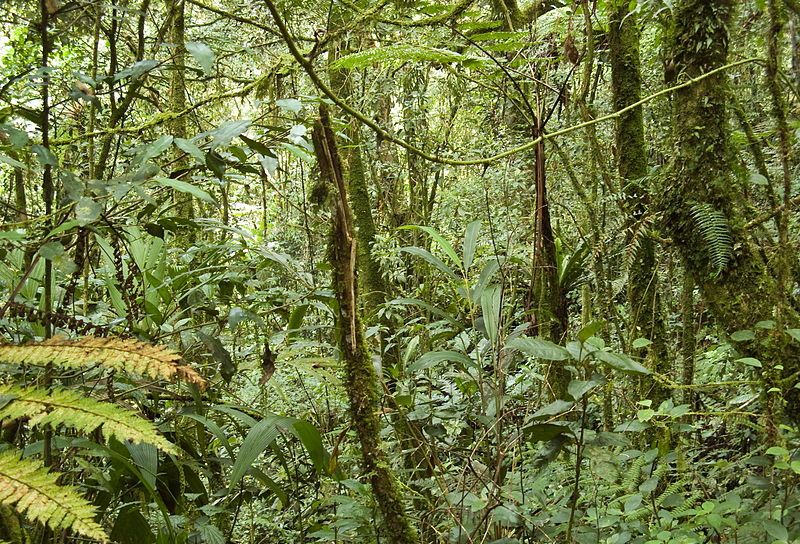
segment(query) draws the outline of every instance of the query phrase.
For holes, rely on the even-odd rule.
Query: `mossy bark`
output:
[[[630,316],[628,322],[628,344],[638,337],[645,337],[653,342],[639,354],[645,358],[654,371],[664,374],[669,372],[663,311],[659,293],[659,278],[656,259],[656,249],[654,241],[647,236],[637,240],[629,238],[626,243],[639,245],[629,271],[628,298]],[[617,0],[612,8],[609,24],[609,51],[611,64],[612,94],[614,109],[619,111],[641,100],[642,81],[640,55],[640,32],[636,15],[630,11],[630,3],[626,0]],[[648,164],[642,108],[638,107],[620,116],[617,121],[615,134],[618,170],[627,207],[629,232],[637,232],[636,224],[643,218],[648,206],[650,189],[647,185]],[[642,394],[653,402],[656,407],[669,396],[669,391],[652,380],[642,380]]]
[[[185,25],[185,0],[169,0],[172,19],[171,29],[172,55],[172,72],[170,78],[169,103],[172,112],[183,112],[186,108],[185,70],[186,66]],[[174,190],[172,197],[175,203],[178,216],[189,219],[194,217],[194,207],[192,197],[187,193]],[[172,135],[177,138],[187,138],[186,117],[179,115],[169,122]],[[174,166],[174,171],[178,174],[187,168],[186,160],[180,160]]]
[[[780,306],[783,298],[779,284],[758,248],[745,230],[745,213],[740,196],[744,180],[731,155],[727,119],[727,74],[719,73],[675,92],[674,100],[675,153],[664,192],[664,224],[684,258],[685,265],[699,286],[702,295],[719,324],[729,332],[753,328],[758,321],[775,319],[775,309]],[[731,23],[735,4],[732,0],[684,0],[678,5],[672,42],[674,64],[679,78],[695,77],[726,64],[728,52],[728,28]],[[781,415],[782,400],[787,403],[785,412],[796,421],[800,420],[800,392],[789,378],[800,369],[800,355],[782,331],[776,330],[757,347],[754,342],[737,346],[741,350],[761,359],[764,364],[764,392],[774,389],[785,393],[764,393],[767,428],[773,427]],[[697,204],[709,206],[724,216],[730,235],[729,260],[720,271],[711,258],[711,245],[723,242],[705,240],[692,215],[692,210]],[[786,326],[797,327],[797,312],[787,312],[783,321]],[[779,363],[784,365],[783,375],[773,367]]]
[[[373,495],[381,512],[388,543],[409,544],[420,542],[417,533],[406,512],[398,479],[392,469],[380,437],[379,400],[379,381],[366,346],[358,303],[357,270],[357,241],[342,168],[336,143],[325,106],[320,109],[320,120],[316,123],[313,135],[314,148],[323,179],[331,186],[333,194],[332,205],[333,225],[330,246],[330,261],[333,271],[333,286],[339,306],[337,320],[340,352],[345,364],[345,384],[350,407],[350,416],[361,446],[362,459],[365,471],[369,474]]]
[[[360,282],[368,312],[372,312],[387,299],[388,289],[381,272],[379,263],[372,255],[372,248],[377,230],[372,212],[372,202],[367,181],[366,171],[361,153],[360,127],[355,120],[348,124],[346,131],[350,144],[342,149],[342,159],[347,168],[347,178],[350,204],[352,208],[356,237],[358,241],[358,268],[361,273]],[[352,94],[352,86],[347,73],[342,70],[329,70],[332,89],[333,87],[343,99],[349,99]],[[339,54],[333,54],[330,60],[335,60]]]

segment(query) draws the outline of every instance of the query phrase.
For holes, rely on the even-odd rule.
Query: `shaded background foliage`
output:
[[[46,0],[5,2],[0,8],[0,215],[0,323],[4,342],[16,344],[53,335],[127,337],[173,346],[211,385],[205,390],[91,366],[74,372],[1,360],[3,384],[66,388],[138,411],[176,447],[173,453],[62,427],[44,431],[20,418],[3,419],[0,447],[56,468],[95,505],[98,521],[114,542],[397,542],[365,464],[343,372],[341,283],[332,283],[331,230],[339,195],[319,167],[311,135],[321,104],[329,108],[353,217],[359,284],[358,315],[378,377],[380,440],[389,460],[377,466],[395,475],[407,518],[422,542],[795,542],[800,537],[797,434],[800,349],[796,134],[800,56],[796,1],[457,1],[258,2]],[[75,542],[78,537],[39,526],[0,505],[0,541]]]

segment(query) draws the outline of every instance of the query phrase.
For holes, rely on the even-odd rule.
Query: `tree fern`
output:
[[[59,474],[50,472],[39,463],[18,458],[18,454],[12,451],[0,453],[0,504],[14,506],[16,510],[31,520],[45,524],[55,531],[68,529],[91,539],[107,542],[108,538],[100,525],[94,521],[95,513],[94,508],[71,487],[59,485],[57,481]]]
[[[85,396],[80,392],[61,389],[49,391],[38,388],[24,388],[7,386],[0,388],[0,421],[8,419],[30,418],[29,423],[34,425],[67,426],[89,434],[100,427],[106,438],[115,437],[121,440],[129,440],[133,442],[146,442],[154,445],[166,452],[176,453],[174,446],[160,435],[150,422],[114,404],[100,402]],[[3,401],[8,402],[2,407]]]
[[[705,245],[705,249],[715,274],[719,274],[727,265],[733,255],[733,243],[727,219],[724,214],[707,203],[695,203],[691,206],[690,213],[693,221]]]
[[[69,339],[58,337],[43,342],[20,345],[0,345],[0,361],[16,364],[44,365],[49,364],[67,368],[83,368],[91,364],[99,364],[110,369],[141,374],[156,378],[171,379],[182,379],[196,385],[202,389],[206,384],[205,380],[190,367],[180,364],[180,355],[166,348],[128,339],[85,337],[78,339]]]

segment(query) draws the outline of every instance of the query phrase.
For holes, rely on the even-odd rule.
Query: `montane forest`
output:
[[[800,0],[1,0],[0,19],[0,544],[800,544]]]

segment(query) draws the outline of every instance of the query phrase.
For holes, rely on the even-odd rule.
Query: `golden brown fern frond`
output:
[[[44,365],[52,364],[60,367],[78,369],[93,364],[98,364],[113,370],[129,372],[167,380],[180,379],[195,384],[201,389],[205,388],[206,382],[202,376],[190,367],[180,364],[180,355],[164,347],[129,339],[86,337],[75,339],[57,337],[42,342],[19,345],[0,345],[0,361],[16,364]]]
[[[108,538],[103,529],[94,519],[95,513],[93,506],[79,495],[74,488],[57,484],[60,473],[49,473],[47,469],[37,462],[19,458],[18,453],[13,451],[0,453],[0,504],[14,506],[16,510],[30,519],[45,524],[55,531],[68,529],[91,539],[108,542]]]

